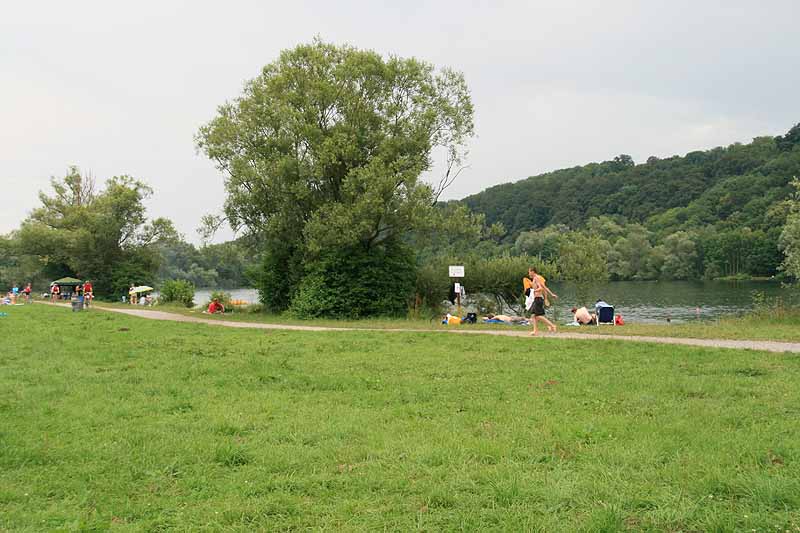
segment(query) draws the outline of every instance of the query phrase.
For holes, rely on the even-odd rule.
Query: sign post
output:
[[[464,277],[464,265],[449,265],[449,277],[452,278],[460,279]],[[461,306],[461,292],[462,288],[460,282],[455,282],[455,290],[457,302],[457,313],[460,318],[462,313]]]

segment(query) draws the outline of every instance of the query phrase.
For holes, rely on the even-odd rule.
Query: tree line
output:
[[[510,251],[549,255],[556,244],[580,233],[591,235],[600,240],[601,255],[607,257],[609,276],[615,279],[688,279],[777,275],[783,258],[778,244],[787,219],[792,178],[800,175],[800,124],[783,136],[755,138],[750,144],[739,144],[662,159],[651,157],[643,164],[636,165],[628,155],[621,155],[609,161],[564,169],[493,187],[460,201],[474,212],[484,214],[488,224],[501,223],[505,233],[502,239]]]
[[[148,219],[144,202],[154,191],[140,180],[125,175],[110,177],[100,188],[94,178],[72,166],[64,177],[51,179],[51,191],[39,193],[40,203],[14,232],[0,238],[0,283],[7,287],[32,282],[44,292],[52,280],[67,276],[93,280],[95,294],[103,298],[126,294],[131,283],[157,286],[162,280],[182,278],[202,287],[230,288],[248,285],[244,272],[252,262],[244,246],[237,241],[200,247],[187,243],[167,218]]]
[[[196,133],[196,144],[225,175],[226,199],[221,213],[203,218],[203,233],[209,235],[225,220],[242,236],[237,241],[198,248],[185,242],[167,218],[147,219],[143,202],[153,191],[145,184],[129,176],[111,177],[102,190],[75,168],[52,183],[52,194],[40,194],[41,203],[14,233],[0,239],[0,277],[7,282],[36,276],[47,280],[66,275],[93,279],[97,294],[119,295],[131,282],[153,284],[165,279],[185,279],[197,285],[238,286],[249,280],[267,310],[303,317],[352,317],[403,314],[437,308],[448,293],[447,264],[465,264],[469,289],[510,304],[519,298],[521,278],[532,265],[549,278],[585,283],[605,279],[687,279],[800,273],[800,197],[792,196],[792,177],[800,173],[800,125],[783,136],[665,159],[652,158],[638,166],[628,156],[558,171],[489,189],[462,201],[439,203],[439,197],[463,169],[467,142],[473,134],[473,107],[463,74],[413,58],[384,57],[373,51],[315,41],[286,50],[245,85],[241,95],[219,107],[216,115]],[[434,184],[420,179],[422,174],[433,169],[436,154],[445,162]]]

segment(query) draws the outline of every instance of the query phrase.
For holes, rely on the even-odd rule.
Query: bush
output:
[[[359,247],[329,252],[315,261],[303,280],[291,303],[289,314],[299,318],[357,318],[373,316],[405,316],[414,291],[415,267],[413,252],[406,246],[399,243],[387,243],[380,247],[376,247],[369,250]]]
[[[246,274],[249,280],[258,291],[260,300],[267,312],[281,312],[287,310],[291,303],[295,290],[299,285],[304,273],[302,250],[280,241],[271,240],[263,244],[269,250],[264,252],[258,264],[254,265],[247,270]]]
[[[423,265],[418,271],[416,281],[417,300],[436,310],[447,297],[452,280],[448,276],[448,265],[465,265],[465,277],[462,281],[468,296],[480,294],[494,299],[497,309],[502,309],[504,305],[517,306],[517,313],[521,312],[521,301],[523,293],[522,278],[527,276],[529,266],[535,267],[539,273],[549,280],[557,279],[558,270],[554,263],[529,256],[505,256],[493,258],[463,259],[441,258]]]
[[[193,307],[194,303],[195,288],[194,284],[186,280],[169,280],[162,283],[160,291],[159,302],[164,303],[176,302],[181,304],[188,308]]]

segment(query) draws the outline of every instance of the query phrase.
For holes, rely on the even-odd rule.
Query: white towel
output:
[[[525,304],[526,310],[530,311],[533,305],[534,299],[535,299],[534,292],[533,290],[530,290],[528,295],[526,297]]]

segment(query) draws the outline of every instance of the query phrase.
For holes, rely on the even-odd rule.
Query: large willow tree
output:
[[[317,41],[282,52],[278,60],[264,67],[261,75],[246,84],[243,95],[219,108],[216,118],[199,130],[197,144],[226,175],[227,197],[224,208],[227,220],[262,243],[265,254],[256,282],[265,305],[276,311],[291,306],[304,315],[358,315],[396,313],[406,307],[405,296],[413,287],[413,256],[404,244],[407,234],[425,227],[432,219],[435,200],[460,170],[466,142],[473,132],[473,111],[469,93],[462,74],[414,59],[385,58],[374,52]],[[438,185],[432,187],[419,178],[433,167],[433,155],[441,153],[447,160]]]

